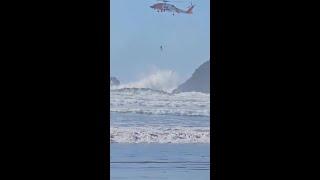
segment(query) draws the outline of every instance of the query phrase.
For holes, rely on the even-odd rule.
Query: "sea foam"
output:
[[[183,143],[210,143],[210,131],[209,127],[177,127],[173,128],[159,127],[111,127],[110,131],[111,141],[113,143],[176,143],[180,144]]]
[[[168,93],[164,91],[148,89],[144,88],[124,88],[122,89],[111,89],[110,94],[110,112],[115,112],[149,114],[177,115],[184,116],[210,116],[210,94],[201,93],[197,92],[189,92],[174,94]]]

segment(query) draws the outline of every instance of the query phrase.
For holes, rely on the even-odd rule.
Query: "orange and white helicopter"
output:
[[[192,14],[192,9],[193,9],[195,5],[194,6],[191,2],[191,6],[187,7],[187,10],[183,10],[176,7],[175,5],[170,4],[166,3],[171,1],[165,0],[159,0],[157,1],[161,1],[164,3],[157,3],[149,7],[153,9],[154,9],[158,12],[172,12],[173,16],[175,13],[179,13]]]

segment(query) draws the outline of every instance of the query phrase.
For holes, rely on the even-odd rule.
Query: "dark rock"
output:
[[[210,60],[204,63],[198,68],[195,71],[189,79],[180,85],[179,84],[178,88],[173,91],[173,93],[188,92],[195,92],[210,93]]]
[[[120,85],[120,81],[115,77],[110,77],[110,86],[112,86],[117,85],[115,86]]]

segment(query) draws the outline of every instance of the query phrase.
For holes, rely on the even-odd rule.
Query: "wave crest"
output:
[[[126,93],[124,92],[131,93],[154,93],[165,94],[170,95],[173,93],[169,93],[165,91],[161,90],[157,90],[149,88],[126,88],[119,87],[115,88],[110,88],[110,91],[113,92],[117,92],[122,93],[120,92]]]
[[[210,94],[206,94],[197,92],[187,92],[175,94],[166,93],[165,91],[147,89],[131,88],[123,88],[125,89],[112,90],[110,96],[110,112],[130,113],[147,114],[168,115],[191,116],[210,116]]]
[[[179,83],[178,76],[174,71],[170,70],[158,70],[154,72],[141,79],[138,81],[125,84],[117,86],[118,87],[113,87],[113,89],[135,88],[145,88],[150,89],[163,91],[170,92],[174,90],[178,85]]]
[[[177,144],[188,143],[210,143],[210,129],[203,127],[186,127],[164,128],[140,127],[110,127],[110,133],[111,143],[173,143]]]

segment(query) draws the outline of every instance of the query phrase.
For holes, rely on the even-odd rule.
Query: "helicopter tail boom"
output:
[[[192,14],[192,10],[194,7],[194,5],[193,5],[185,12],[188,14]]]

